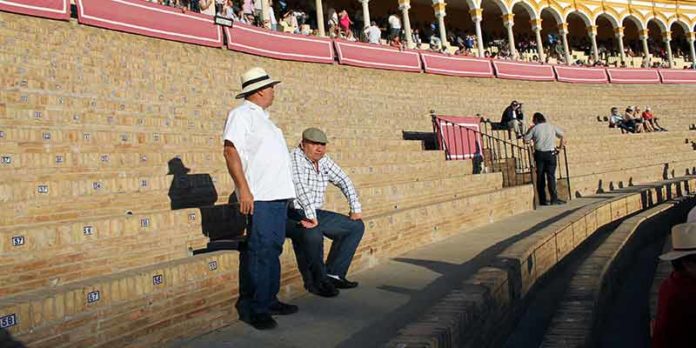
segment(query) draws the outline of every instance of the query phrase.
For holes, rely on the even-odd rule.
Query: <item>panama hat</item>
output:
[[[276,80],[271,79],[264,69],[259,67],[255,67],[250,69],[241,75],[241,82],[242,90],[236,97],[236,99],[240,99],[245,97],[253,92],[257,91],[265,87],[272,86],[281,82]]]
[[[659,257],[661,260],[670,261],[678,259],[687,256],[696,254],[696,223],[685,223],[676,225],[672,229],[672,251],[665,253]]]

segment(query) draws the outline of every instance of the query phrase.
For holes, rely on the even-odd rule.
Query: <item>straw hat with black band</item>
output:
[[[255,92],[266,87],[273,86],[281,82],[276,80],[271,79],[265,70],[259,67],[255,67],[250,69],[241,75],[241,80],[242,90],[236,97],[236,99],[242,99]]]
[[[675,225],[672,229],[672,250],[660,256],[659,259],[666,261],[671,261],[692,255],[696,255],[696,223],[686,223]]]

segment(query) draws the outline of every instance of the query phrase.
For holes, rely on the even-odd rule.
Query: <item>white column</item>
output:
[[[535,19],[533,20],[532,21],[532,29],[535,33],[537,43],[537,47],[539,58],[541,62],[545,62],[546,60],[543,44],[543,41],[541,36],[542,24],[542,19]]]
[[[619,53],[620,61],[624,63],[626,59],[624,49],[624,41],[623,43],[624,35],[624,27],[618,27],[614,29],[615,36],[617,40],[618,44]]]
[[[671,43],[671,32],[669,31],[665,31],[662,35],[663,40],[666,47],[668,63],[669,68],[673,68],[673,58],[671,46],[670,41]]]
[[[433,0],[433,7],[435,15],[438,20],[439,29],[440,33],[440,37],[442,44],[443,48],[450,46],[447,39],[447,34],[444,19],[446,15],[445,8],[446,8],[446,4],[444,0]]]
[[[696,51],[694,45],[695,40],[696,42],[695,33],[693,32],[689,32],[688,34],[687,32],[687,37],[689,44],[691,61],[692,63],[692,69],[696,64]]]
[[[319,34],[322,38],[326,36],[324,22],[325,24],[325,20],[323,12],[323,7],[322,0],[315,0],[316,7],[316,11],[317,23]]]
[[[599,55],[596,37],[597,35],[597,27],[593,25],[587,27],[587,31],[591,41],[593,58],[595,62],[599,61]]]
[[[510,53],[514,59],[519,58],[517,52],[515,45],[514,34],[513,30],[514,22],[514,13],[502,15],[503,23],[507,30],[509,46]]]
[[[359,0],[362,4],[363,15],[364,27],[369,26],[370,26],[371,22],[369,8],[369,1],[371,0]],[[362,27],[361,30],[363,29]]]
[[[410,0],[399,0],[399,7],[402,11],[402,18],[404,30],[406,38],[407,47],[413,49],[414,45],[409,15],[410,4]]]
[[[481,27],[482,15],[483,10],[479,8],[477,9],[471,9],[470,12],[473,21],[475,25],[476,32],[477,42],[478,57],[484,57],[484,50],[485,52],[484,46]]]
[[[263,27],[270,28],[271,23],[270,22],[268,0],[261,0],[261,4],[262,12],[261,16],[262,18]]]
[[[648,29],[645,29],[640,31],[640,38],[642,42],[643,50],[644,55],[648,57],[650,56],[649,48],[648,43]]]
[[[571,65],[571,59],[569,46],[567,38],[568,30],[568,24],[566,23],[562,23],[558,25],[559,31],[562,37],[562,41],[563,45],[565,58],[566,62],[567,65]]]

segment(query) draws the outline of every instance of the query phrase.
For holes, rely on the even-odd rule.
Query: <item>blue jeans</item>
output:
[[[240,249],[239,282],[239,298],[236,305],[239,314],[241,318],[262,314],[268,314],[270,306],[278,302],[277,297],[280,287],[280,262],[279,258],[281,254],[285,237],[286,219],[286,214],[288,206],[288,200],[279,200],[275,201],[254,201],[254,213],[251,217],[247,230],[247,241]]]
[[[304,219],[303,211],[290,208],[288,212],[288,220],[286,230],[287,236],[292,239],[299,269],[306,288],[326,278],[327,273],[345,278],[357,248],[363,236],[365,228],[363,221],[359,220],[352,220],[347,216],[329,211],[317,210],[317,219],[319,223],[317,227],[310,229],[306,229],[299,225],[299,221]],[[323,239],[324,235],[333,241],[326,264],[324,264]]]

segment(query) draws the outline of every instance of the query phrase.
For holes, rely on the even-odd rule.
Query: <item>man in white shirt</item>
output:
[[[247,240],[244,246],[240,248],[239,297],[237,308],[240,319],[260,330],[275,328],[277,324],[271,315],[285,315],[297,312],[298,307],[278,302],[277,295],[280,285],[280,256],[284,244],[287,208],[289,203],[295,196],[287,147],[282,131],[271,120],[267,108],[272,105],[274,98],[274,86],[280,82],[273,79],[262,69],[257,67],[246,71],[241,77],[242,91],[237,97],[246,99],[244,103],[229,113],[224,130],[224,154],[229,172],[235,182],[235,194],[239,200],[240,212],[248,217]]]
[[[396,13],[393,13],[389,16],[388,21],[390,28],[389,37],[389,41],[390,40],[397,36],[400,36],[402,26],[401,25],[401,21],[399,17]]]
[[[372,21],[370,26],[365,28],[364,32],[368,39],[368,42],[372,44],[380,44],[381,36],[381,31],[379,27],[377,26],[375,21]]]
[[[349,177],[326,153],[327,138],[324,132],[316,128],[307,128],[302,135],[302,143],[291,152],[292,175],[297,197],[292,203],[288,213],[288,221],[286,235],[292,239],[297,261],[306,289],[313,294],[325,297],[335,297],[340,292],[335,288],[346,289],[357,287],[358,283],[347,280],[346,276],[351,262],[364,233],[365,226],[362,220],[362,211],[357,192]],[[324,203],[326,189],[329,183],[339,187],[349,203],[350,213],[345,215],[321,209]],[[323,240],[325,236],[333,241],[326,263],[324,265]]]

